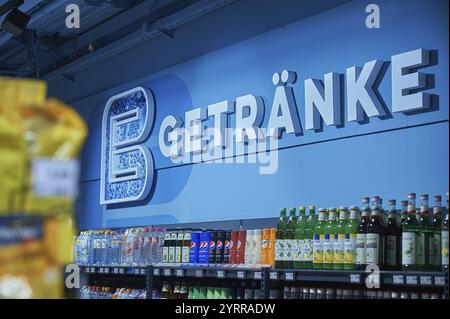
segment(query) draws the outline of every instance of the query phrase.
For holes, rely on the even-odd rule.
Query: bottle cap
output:
[[[416,194],[414,193],[409,193],[408,195],[408,199],[415,199],[416,198]]]
[[[395,199],[391,199],[388,201],[389,205],[396,205],[396,200]]]
[[[355,210],[359,210],[359,207],[354,205],[350,207],[350,210],[354,211]]]
[[[423,194],[420,196],[421,200],[428,200],[429,198],[428,194]]]
[[[314,205],[310,205],[309,207],[309,211],[314,210],[315,210],[316,207]]]
[[[339,210],[344,211],[344,210],[348,210],[348,208],[344,206],[341,206],[339,209]]]
[[[290,214],[295,214],[296,208],[292,207],[290,209]]]
[[[306,208],[304,206],[300,206],[299,208],[299,212],[301,212],[304,211],[302,212],[306,211]]]
[[[325,213],[326,211],[326,209],[324,208],[319,208],[319,212],[321,213]]]
[[[372,201],[379,200],[380,200],[380,196],[379,195],[375,195],[372,197]]]
[[[370,197],[363,197],[362,200],[363,203],[368,203],[370,199],[368,198]]]
[[[406,200],[402,200],[401,202],[401,206],[407,206],[408,205],[408,201]]]
[[[330,213],[332,211],[336,211],[336,208],[332,207],[329,208]]]
[[[282,213],[286,213],[287,209],[286,211],[286,208],[281,208],[280,212]]]
[[[439,203],[442,199],[443,198],[439,195],[434,195],[433,197],[434,201],[439,201]]]

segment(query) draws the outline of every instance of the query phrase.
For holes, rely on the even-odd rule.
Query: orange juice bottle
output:
[[[268,257],[267,264],[274,266],[275,258],[275,244],[276,228],[270,228],[269,231],[268,250]]]
[[[261,246],[261,264],[268,264],[269,262],[268,250],[268,246],[270,238],[270,229],[265,228],[263,231]]]

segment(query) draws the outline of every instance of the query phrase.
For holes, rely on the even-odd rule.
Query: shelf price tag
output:
[[[278,273],[276,272],[270,272],[270,276],[269,274],[270,280],[278,280]]]
[[[237,278],[242,279],[246,278],[245,277],[245,271],[237,271]]]
[[[95,267],[91,267],[91,273],[95,273]]]
[[[435,276],[434,279],[434,284],[437,286],[444,286],[445,284],[445,278],[442,276]]]
[[[114,274],[118,274],[119,270],[118,272],[118,268],[114,268],[113,271]]]
[[[143,275],[145,275],[146,271],[144,268],[140,270],[140,274]]]
[[[224,272],[223,270],[218,270],[217,273],[217,278],[224,278],[225,277]]]
[[[294,273],[290,272],[286,272],[288,273],[285,273],[285,280],[288,281],[293,281],[294,279]]]
[[[404,276],[402,275],[393,275],[392,279],[393,283],[394,284],[403,285],[404,283]]]
[[[254,271],[254,279],[256,280],[260,280],[262,277],[262,273],[260,271],[256,271],[255,273]]]
[[[195,277],[199,278],[203,278],[204,276],[204,270],[200,269],[196,269],[198,270],[195,270]]]
[[[361,283],[361,275],[359,274],[350,274],[350,283],[357,283],[357,284]]]
[[[104,273],[104,268],[99,268],[99,273]]]
[[[104,271],[104,273],[109,274],[110,270],[109,268],[105,268]]]
[[[155,276],[159,276],[160,274],[160,269],[158,268],[154,268],[153,271],[153,275]]]
[[[431,286],[432,284],[432,277],[430,276],[420,276],[419,281],[420,281],[420,285],[427,285]]]
[[[90,269],[88,266],[86,269],[85,267],[85,272],[88,273],[90,273]]]
[[[184,270],[182,269],[177,269],[176,272],[176,276],[179,277],[183,277],[184,275]]]
[[[406,284],[409,285],[417,285],[418,281],[417,280],[417,276],[406,276]]]
[[[134,269],[134,273],[135,275],[139,275],[140,273],[140,269]]]
[[[120,268],[119,271],[120,274],[124,274],[124,269],[122,268]]]
[[[165,269],[164,270],[164,276],[171,276],[171,269],[167,269],[169,268]]]

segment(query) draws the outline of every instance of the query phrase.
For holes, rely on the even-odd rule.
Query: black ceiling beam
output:
[[[24,2],[24,0],[8,0],[4,5],[0,6],[0,16],[1,16],[10,11],[13,9],[17,8],[23,4]]]

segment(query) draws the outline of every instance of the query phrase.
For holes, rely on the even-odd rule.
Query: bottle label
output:
[[[175,261],[175,247],[171,246],[173,247],[169,247],[168,252],[168,262],[170,263],[174,263]]]
[[[344,253],[344,264],[355,264],[356,262],[356,254],[357,238],[357,234],[345,234]]]
[[[182,253],[181,262],[184,263],[189,263],[190,247],[191,246],[183,246],[182,249]]]
[[[295,242],[295,240],[289,239],[287,240],[285,240],[284,251],[285,261],[293,261],[293,249]]]
[[[397,237],[393,235],[389,235],[387,236],[386,237],[386,265],[393,266],[397,264],[396,260],[397,252]]]
[[[341,264],[344,263],[345,242],[345,234],[335,234],[334,237],[334,246],[333,244],[334,250],[333,259],[333,263],[337,264]]]
[[[303,249],[303,245],[304,241],[299,239],[297,239],[294,241],[293,252],[293,260],[298,262],[299,261],[303,261],[302,251]]]
[[[328,264],[332,264],[334,259],[334,248],[333,244],[334,240],[333,239],[334,235],[326,234],[324,235],[323,248],[323,263]]]
[[[316,264],[322,264],[323,262],[323,235],[316,234],[314,235],[313,250],[313,263]]]
[[[167,263],[168,261],[169,263],[169,247],[163,247],[163,262]]]
[[[366,264],[374,264],[378,265],[380,261],[379,259],[380,239],[380,235],[375,233],[370,233],[366,234]]]
[[[447,230],[441,232],[441,251],[442,261],[442,265],[449,265],[449,231]]]
[[[425,265],[425,235],[423,234],[419,234],[418,246],[418,250],[417,255],[419,264],[421,265]]]
[[[412,232],[403,232],[402,235],[402,264],[405,265],[415,265],[416,263],[416,233]]]
[[[310,239],[305,239],[303,242],[302,251],[303,261],[309,261],[309,262],[313,261],[313,241]]]
[[[181,258],[182,250],[181,246],[176,246],[175,251],[175,261],[176,263],[180,263],[181,262]]]
[[[284,247],[285,241],[281,239],[276,239],[275,242],[275,260],[278,261],[283,261],[285,260],[284,253]]]
[[[439,232],[437,233],[433,233],[429,240],[429,261],[430,265],[439,266],[441,263],[440,252],[441,254],[441,233]]]
[[[366,263],[366,234],[357,234],[356,239],[356,264],[359,265],[365,265]]]
[[[268,241],[267,239],[263,239],[261,242],[261,248],[263,249],[267,249],[268,247]]]

